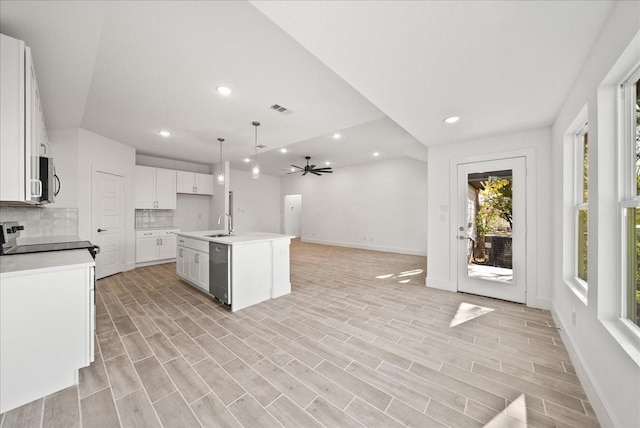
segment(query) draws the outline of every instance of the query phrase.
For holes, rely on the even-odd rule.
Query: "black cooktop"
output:
[[[55,251],[59,251],[81,249],[88,249],[94,258],[97,253],[99,253],[99,247],[95,246],[89,241],[73,241],[71,242],[50,243],[44,244],[20,245],[12,247],[1,252],[0,255],[14,255],[35,253]]]

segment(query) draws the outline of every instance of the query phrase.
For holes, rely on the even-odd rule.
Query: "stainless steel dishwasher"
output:
[[[231,246],[225,244],[210,242],[209,255],[209,293],[223,303],[229,305],[231,304],[231,274],[230,270],[231,256]]]

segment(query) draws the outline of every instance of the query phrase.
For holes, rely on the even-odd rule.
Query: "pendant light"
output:
[[[258,162],[258,156],[257,152],[258,148],[257,138],[257,130],[259,125],[260,127],[260,123],[256,121],[252,122],[252,124],[255,128],[255,152],[254,163],[252,169],[252,178],[257,179],[259,178],[260,172],[260,168]]]
[[[217,181],[218,185],[224,185],[225,180],[224,171],[223,157],[222,154],[223,154],[222,149],[222,144],[224,140],[223,138],[218,138],[218,140],[220,144],[220,168],[217,177]]]

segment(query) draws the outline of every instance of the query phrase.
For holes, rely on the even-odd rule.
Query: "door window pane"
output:
[[[467,220],[467,231],[469,238],[467,276],[476,278],[511,282],[513,278],[512,258],[513,254],[512,241],[513,213],[513,170],[503,170],[468,174]]]

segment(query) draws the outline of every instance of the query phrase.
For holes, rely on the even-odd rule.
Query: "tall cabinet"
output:
[[[21,41],[0,33],[0,201],[20,202],[33,204],[38,203],[42,194],[42,183],[39,177],[39,159],[41,146],[46,148],[48,143],[40,97],[30,49]]]

